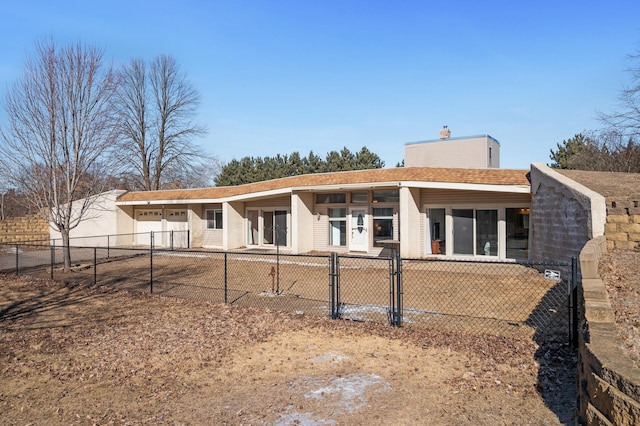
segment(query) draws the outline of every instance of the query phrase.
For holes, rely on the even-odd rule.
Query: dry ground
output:
[[[3,424],[291,424],[314,425],[363,424],[572,424],[575,399],[575,359],[564,347],[539,347],[529,340],[442,333],[301,315],[135,293],[109,288],[57,283],[44,280],[0,275],[0,407]]]
[[[616,324],[621,337],[628,350],[631,357],[638,367],[640,364],[640,249],[630,251],[614,250],[604,253],[601,259],[599,271],[602,278],[606,285],[609,297],[616,316]]]
[[[120,288],[149,290],[150,267],[153,263],[153,292],[169,296],[266,308],[326,316],[330,313],[329,258],[319,256],[281,256],[278,268],[275,256],[237,253],[228,254],[200,251],[156,252],[151,263],[147,251],[123,251],[126,255],[100,259],[94,271],[93,260],[81,261],[72,274],[55,272],[55,278],[71,282],[93,282],[95,271],[98,284]],[[466,330],[517,337],[532,337],[534,333],[569,334],[566,283],[546,280],[540,272],[521,265],[496,263],[421,261],[403,261],[403,298],[404,320],[407,324],[422,325],[447,331]],[[342,257],[340,261],[340,297],[342,318],[380,322],[387,322],[390,293],[389,259]],[[48,267],[26,272],[44,278],[50,275]],[[277,270],[279,279],[269,272]],[[228,286],[224,287],[226,273]]]

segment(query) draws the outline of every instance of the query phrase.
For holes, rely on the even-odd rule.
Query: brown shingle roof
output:
[[[338,185],[409,181],[503,185],[530,186],[527,177],[528,170],[492,169],[434,168],[414,167],[416,168],[395,168],[311,174],[295,176],[248,184],[235,186],[138,192],[130,192],[122,195],[117,201],[121,202],[144,201],[207,199],[216,199],[287,188],[318,187],[325,185]]]

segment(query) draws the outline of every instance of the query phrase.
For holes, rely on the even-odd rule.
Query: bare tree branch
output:
[[[106,174],[114,170],[114,165],[110,160],[110,152],[117,139],[117,131],[114,103],[118,79],[112,69],[104,64],[102,50],[80,44],[59,47],[51,40],[36,43],[35,54],[27,59],[24,73],[6,94],[3,105],[8,115],[8,127],[0,130],[2,142],[0,161],[5,180],[22,189],[37,209],[61,233],[65,247],[69,242],[69,232],[82,221],[91,205],[94,195],[102,192]],[[70,267],[70,251],[65,252],[65,266]]]
[[[157,190],[176,183],[173,177],[167,176],[169,172],[179,166],[187,171],[195,171],[199,159],[203,157],[199,147],[191,143],[193,139],[204,134],[206,130],[192,121],[200,102],[200,96],[180,70],[175,59],[167,55],[160,55],[147,66],[143,60],[134,60],[122,70],[123,82],[118,98],[118,109],[122,122],[121,160],[128,168],[128,173],[137,189],[148,190]]]

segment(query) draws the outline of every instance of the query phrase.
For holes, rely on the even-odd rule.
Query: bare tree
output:
[[[65,251],[64,262],[67,269],[71,264],[69,241],[70,231],[84,219],[97,195],[102,192],[106,171],[112,171],[108,153],[118,137],[113,104],[118,83],[117,74],[103,61],[103,50],[78,43],[60,48],[51,40],[36,43],[34,55],[27,58],[24,73],[6,93],[3,105],[8,115],[8,126],[0,131],[0,165],[5,179],[9,184],[22,190],[36,209],[61,234]]]
[[[197,146],[191,142],[194,138],[204,134],[204,128],[192,122],[200,102],[200,96],[180,70],[174,57],[167,55],[160,55],[148,65],[143,59],[134,59],[122,69],[122,82],[118,98],[118,110],[121,116],[122,134],[121,159],[128,169],[128,174],[133,181],[136,189],[147,190],[159,190],[173,182],[172,176],[177,169],[182,173],[194,171],[194,165],[202,155]]]
[[[631,64],[626,70],[630,77],[630,83],[624,86],[618,96],[618,107],[612,114],[599,113],[599,119],[612,130],[637,139],[640,135],[640,49],[635,54],[629,55],[628,58]]]

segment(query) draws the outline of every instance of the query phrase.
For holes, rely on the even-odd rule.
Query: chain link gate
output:
[[[330,302],[332,319],[345,319],[359,321],[387,322],[393,326],[402,326],[402,277],[401,268],[402,262],[398,253],[391,257],[373,257],[340,255],[333,253],[330,259]]]

